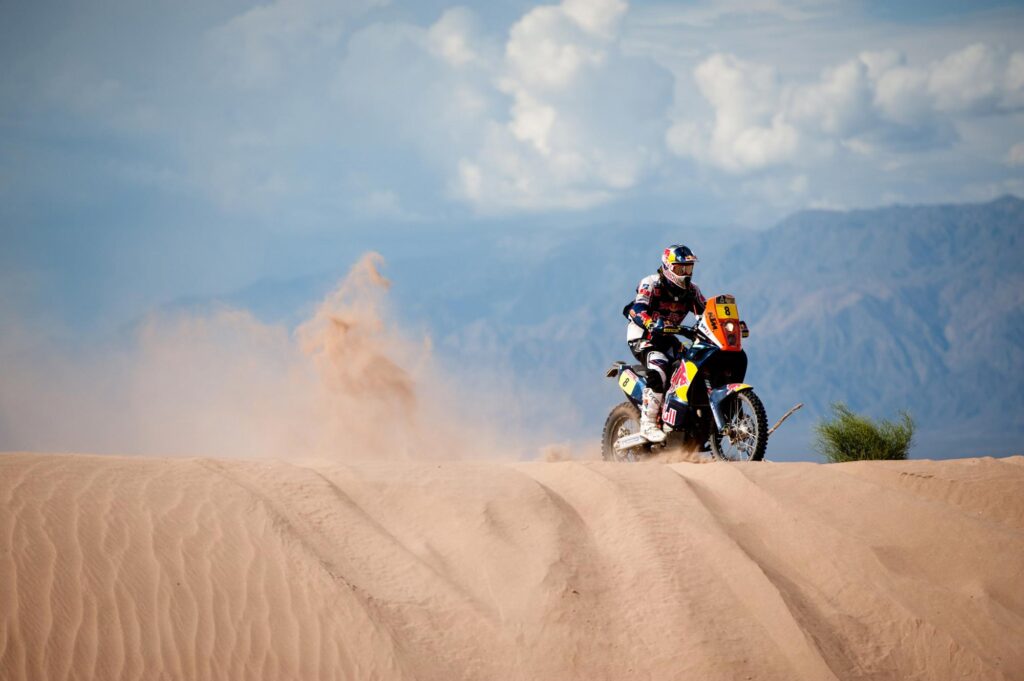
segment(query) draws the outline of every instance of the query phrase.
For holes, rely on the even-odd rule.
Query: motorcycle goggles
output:
[[[694,262],[679,262],[677,263],[673,263],[669,265],[672,273],[676,275],[683,276],[692,275],[694,267]]]

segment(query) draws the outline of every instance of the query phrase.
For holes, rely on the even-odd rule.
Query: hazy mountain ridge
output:
[[[755,280],[772,276],[772,263],[783,263],[787,274],[770,295],[752,295],[751,323],[754,328],[764,327],[758,349],[779,356],[795,343],[802,356],[813,357],[818,371],[808,373],[800,386],[871,412],[888,413],[905,406],[919,416],[924,424],[941,420],[975,418],[1011,426],[993,414],[1003,412],[1018,430],[1024,423],[1020,415],[1020,379],[1024,365],[1024,267],[1021,263],[1024,202],[1008,197],[987,204],[911,208],[901,207],[845,213],[808,213],[795,216],[742,247],[739,256],[750,264],[744,275]],[[811,289],[821,304],[798,307],[793,324],[803,325],[798,336],[767,321],[794,314],[788,301],[808,296]],[[796,254],[792,249],[802,242],[810,246],[806,253]],[[849,374],[851,366],[862,381]]]

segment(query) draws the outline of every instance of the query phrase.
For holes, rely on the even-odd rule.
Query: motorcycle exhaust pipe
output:
[[[645,444],[649,441],[641,434],[637,433],[622,437],[614,443],[613,448],[617,451],[622,451]]]

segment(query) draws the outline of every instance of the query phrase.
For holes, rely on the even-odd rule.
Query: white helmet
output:
[[[686,245],[672,245],[664,250],[662,257],[662,273],[670,282],[681,288],[685,288],[689,285],[697,258]]]

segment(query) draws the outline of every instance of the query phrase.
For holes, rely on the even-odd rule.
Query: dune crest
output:
[[[4,454],[0,464],[0,679],[765,679],[1023,679],[1024,671],[1024,458],[816,464],[617,465],[600,462],[521,463],[431,462],[288,463],[267,461]]]

